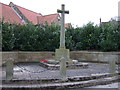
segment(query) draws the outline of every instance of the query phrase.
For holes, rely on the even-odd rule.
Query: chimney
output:
[[[100,19],[100,26],[102,24],[101,17]]]
[[[40,12],[39,15],[43,16]]]
[[[15,6],[13,2],[10,2],[9,6],[14,7]]]

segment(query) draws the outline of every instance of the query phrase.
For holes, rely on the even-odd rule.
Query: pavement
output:
[[[24,80],[29,80],[44,79],[59,79],[60,77],[60,71],[58,70],[49,70],[45,68],[42,67],[42,65],[41,67],[39,63],[18,63],[14,65],[14,72],[13,79]],[[67,69],[67,77],[83,76],[87,76],[96,75],[109,73],[109,64],[92,63],[91,63],[87,63],[89,64],[88,67],[88,68],[71,69]],[[5,73],[5,68],[6,67],[2,68],[2,75],[0,77],[3,79],[5,79],[6,71]],[[118,65],[116,65],[116,72],[118,72]]]
[[[15,65],[14,63],[14,67],[13,78],[11,79],[16,80],[34,80],[55,79],[60,79],[60,71],[58,70],[49,70],[46,68],[42,68],[44,67],[40,66],[40,63],[16,63]],[[93,76],[95,75],[96,76],[109,74],[109,64],[93,63],[86,63],[88,64],[88,68],[71,69],[67,69],[67,77],[89,77],[93,75]],[[118,87],[119,89],[118,84],[118,82],[113,82],[115,83],[104,85],[99,85],[93,86],[86,88],[81,88],[65,89],[68,90],[100,90],[97,88],[111,88],[111,90],[117,90],[112,88],[117,88],[119,90]],[[0,79],[6,80],[5,75],[6,77],[6,67],[0,67]],[[116,65],[116,72],[117,74],[119,69],[120,69],[119,65]],[[82,82],[77,81],[79,82],[75,82],[73,83],[83,83],[84,81]],[[38,84],[33,84],[33,86],[36,85]],[[73,82],[71,82],[69,83],[72,84]],[[105,89],[103,90],[107,90],[109,89]],[[89,82],[87,81],[85,81],[85,82]],[[65,85],[67,83],[66,81]],[[8,84],[7,84],[8,86],[10,85]],[[18,86],[20,86],[19,83]],[[44,84],[47,85],[49,84]],[[41,83],[40,85],[42,85]],[[16,87],[16,84],[15,85]],[[11,88],[11,85],[10,86]],[[29,88],[29,85],[28,86]]]

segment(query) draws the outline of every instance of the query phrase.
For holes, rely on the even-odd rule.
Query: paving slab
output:
[[[88,63],[88,67],[87,68],[83,68],[67,69],[67,76],[68,80],[64,81],[61,81],[60,74],[60,73],[59,69],[55,70],[50,70],[47,68],[43,68],[45,67],[40,66],[40,63],[18,63],[14,65],[14,71],[12,80],[8,80],[4,77],[6,76],[5,69],[7,67],[4,67],[0,70],[2,70],[2,76],[3,82],[2,87],[0,84],[0,87],[5,88],[21,88],[21,89],[22,90],[22,88],[33,88],[36,90],[36,88],[43,89],[47,90],[45,89],[53,90],[61,88],[70,88],[65,90],[69,90],[71,88],[75,88],[79,90],[85,90],[80,88],[83,87],[81,88],[89,87],[94,88],[96,85],[96,89],[98,84],[98,88],[101,84],[102,85],[113,83],[115,82],[116,83],[118,82],[118,78],[120,75],[120,73],[118,71],[120,68],[117,67],[120,65],[116,65],[116,73],[114,74],[110,74],[109,71],[109,64],[93,63]],[[91,87],[92,86],[94,87]]]
[[[32,80],[39,79],[47,79],[45,78],[49,79],[53,78],[54,79],[58,78],[59,80],[60,76],[60,71],[58,70],[49,70],[45,68],[42,67],[42,65],[41,67],[39,63],[18,63],[14,65],[14,74],[13,79],[20,79],[18,80],[22,79],[20,80],[34,79]],[[100,74],[109,73],[109,65],[107,64],[93,63],[89,63],[88,68],[71,69],[67,69],[67,77],[80,76],[91,76],[93,74],[97,74],[95,75]],[[2,74],[3,78],[4,80],[5,78],[5,72],[4,70],[6,69],[3,69],[3,76]],[[118,65],[116,65],[116,72],[118,72],[117,69]]]

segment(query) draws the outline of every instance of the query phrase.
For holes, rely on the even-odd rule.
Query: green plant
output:
[[[43,26],[41,26],[30,24],[22,25],[18,25],[7,23],[1,22],[2,30],[2,47],[3,51],[13,50],[32,51],[53,51],[57,48],[59,48],[60,40],[60,26],[58,26],[54,24],[50,25],[50,26],[47,24]],[[74,28],[66,28],[66,38],[65,36],[66,41],[65,43],[67,48],[71,50],[91,50],[110,51],[115,51],[120,50],[120,39],[119,41],[120,35],[120,24],[112,21],[107,24],[101,25],[103,26],[97,26],[99,25],[94,26],[94,24],[90,22],[82,27]]]
[[[2,50],[6,51],[7,50],[12,50],[14,46],[15,39],[13,31],[14,25],[15,24],[6,23],[2,23]]]
[[[120,31],[118,29],[118,24],[115,22],[110,22],[110,23],[103,25],[102,26],[100,36],[100,40],[99,44],[100,46],[100,50],[107,51],[118,50],[119,48],[117,47],[119,47],[118,43],[119,41],[120,42],[119,40],[118,42],[118,35],[119,37],[120,33],[119,35]]]

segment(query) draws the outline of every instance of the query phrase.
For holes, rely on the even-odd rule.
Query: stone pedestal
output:
[[[108,59],[109,61],[109,73],[115,73],[116,71],[116,58],[115,60],[116,56],[114,55],[109,55]]]
[[[61,48],[60,49],[56,49],[55,54],[55,60],[61,61],[60,62],[60,75],[62,80],[66,80],[66,62],[68,61],[69,62],[70,61],[69,54],[69,49]]]
[[[69,49],[61,48],[60,49],[56,49],[55,54],[55,60],[59,61],[61,58],[62,57],[64,57],[66,60],[66,62],[69,62],[67,63],[72,64],[72,59],[71,61],[70,56]]]
[[[6,79],[12,79],[13,75],[13,61],[14,60],[11,59],[7,60],[6,65]]]
[[[60,77],[64,80],[66,80],[66,59],[68,58],[62,57],[60,59]]]
[[[116,71],[116,65],[115,60],[110,60],[109,63],[109,73],[113,73],[113,75]]]

